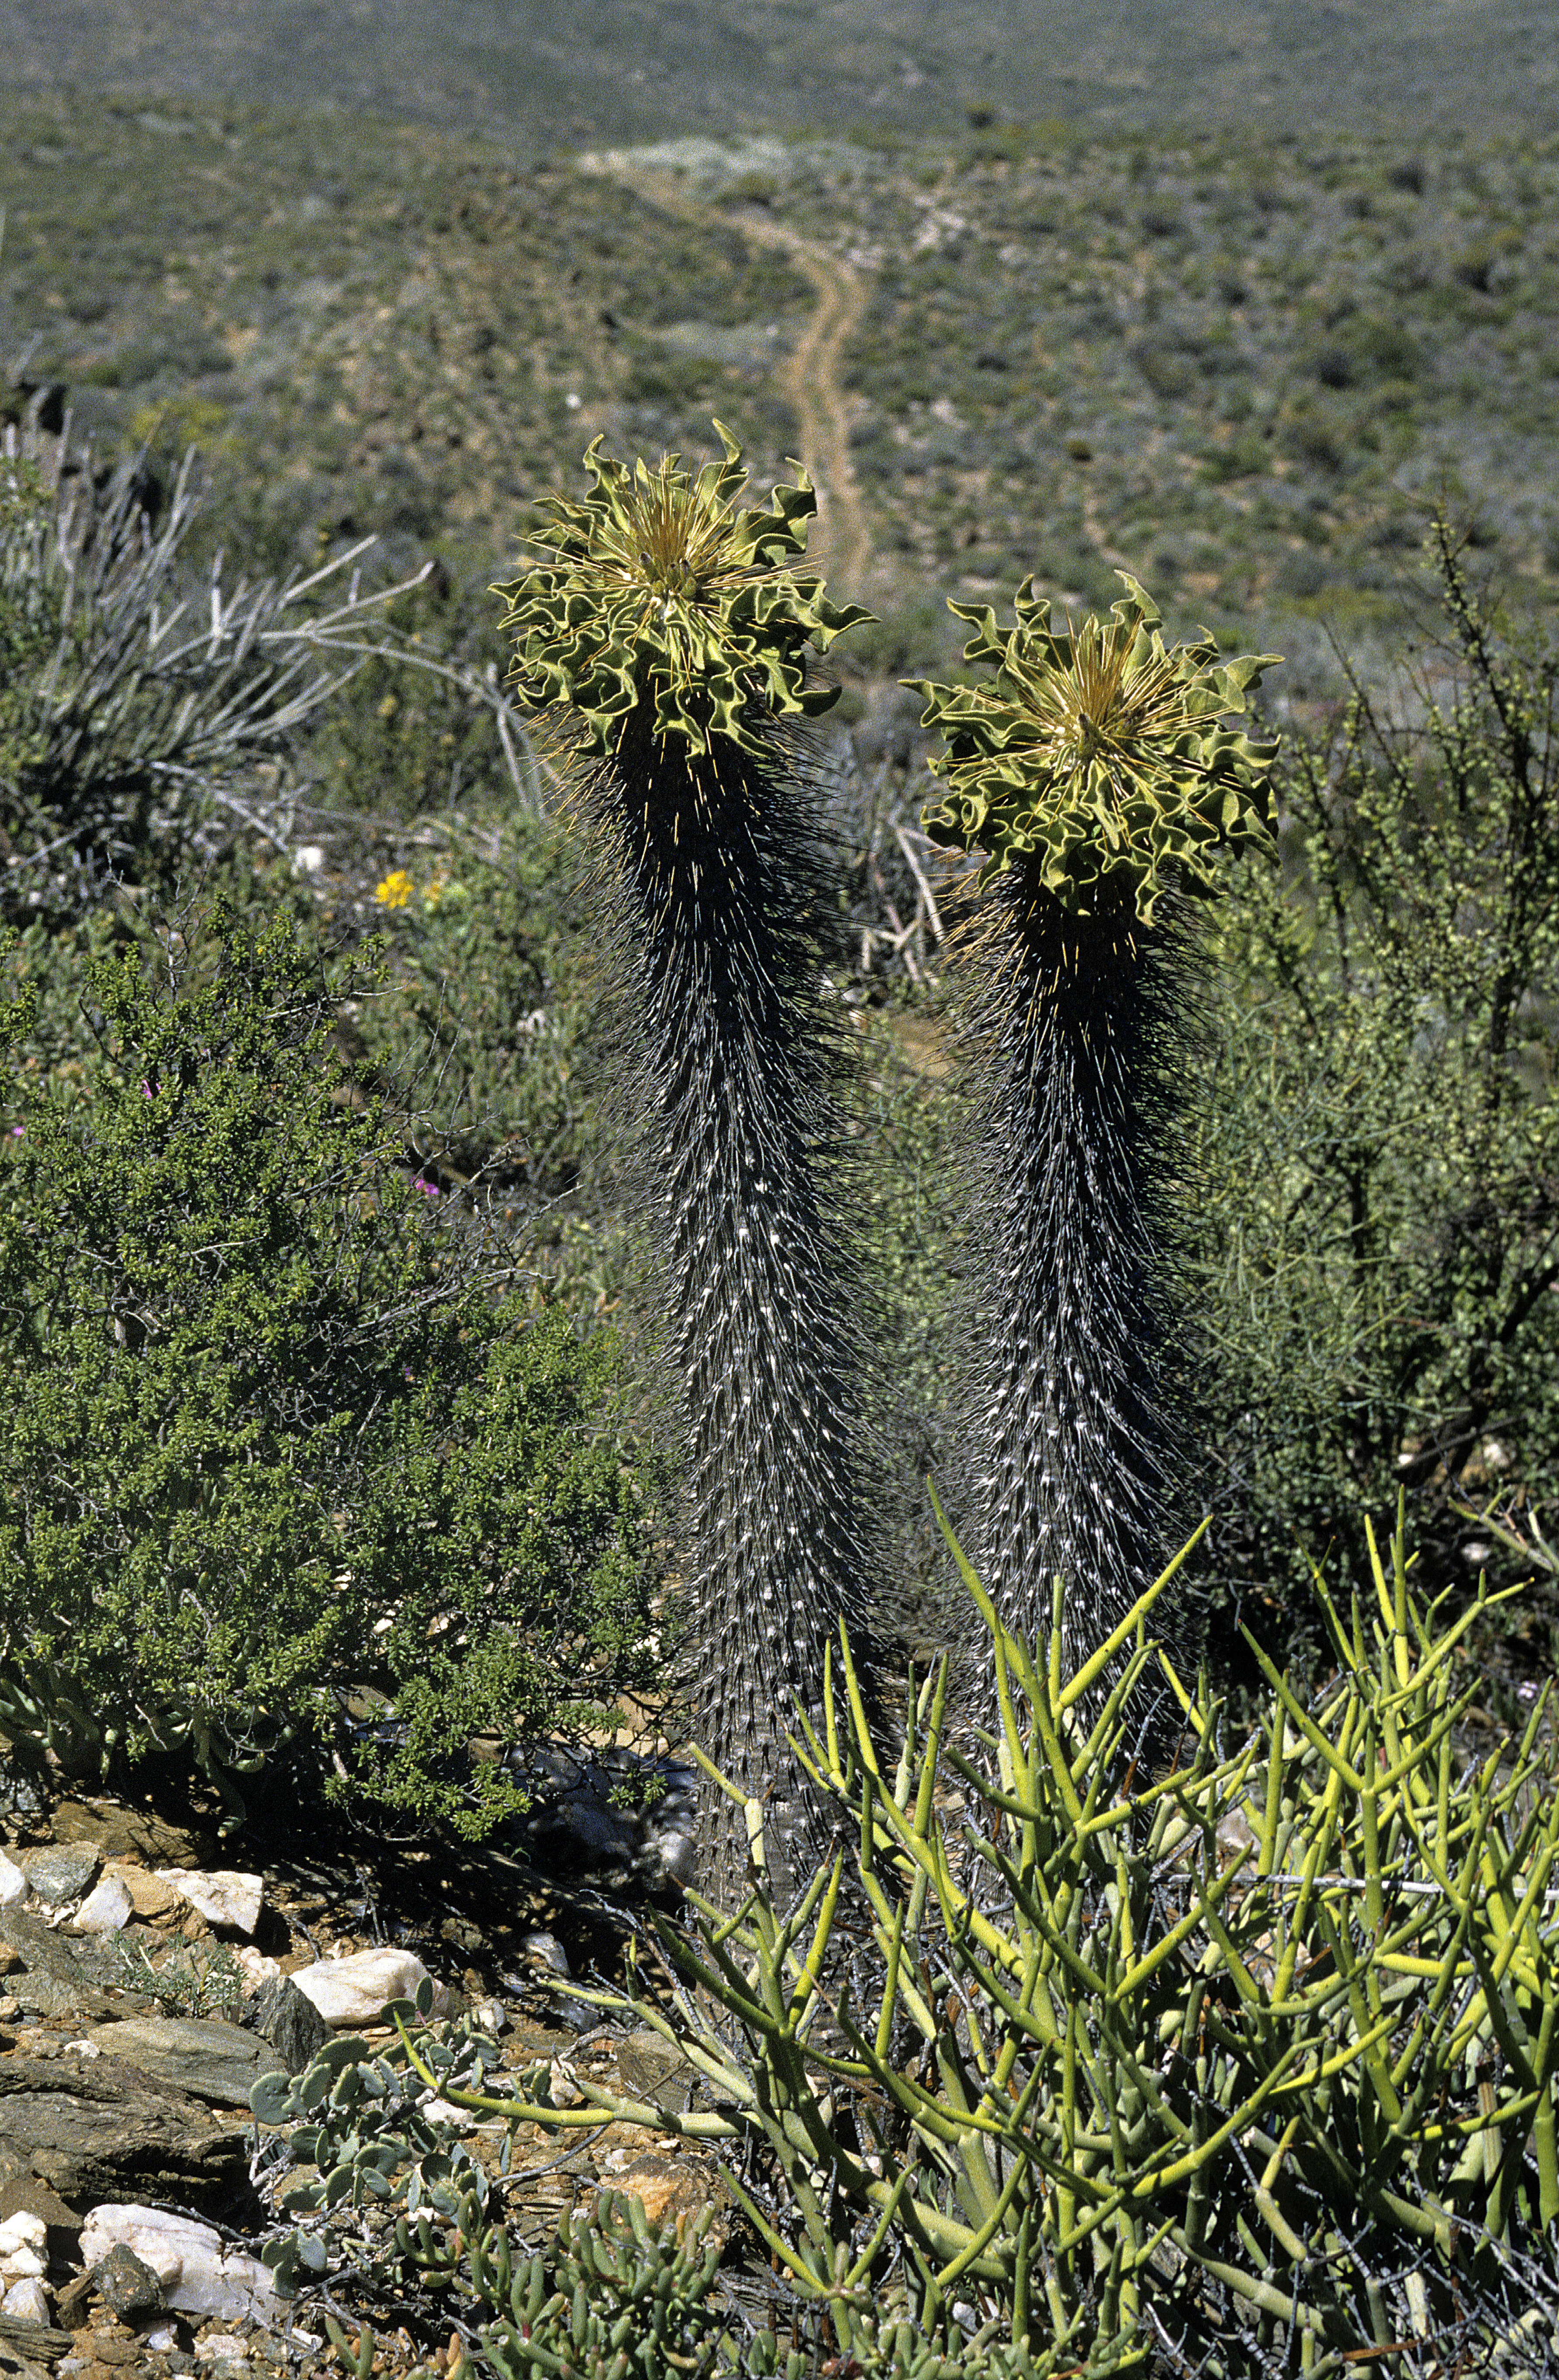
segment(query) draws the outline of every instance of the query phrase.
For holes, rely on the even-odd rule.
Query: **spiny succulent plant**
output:
[[[1127,592],[1104,623],[1090,614],[1079,627],[1053,628],[1051,604],[1026,580],[1015,598],[1016,625],[1003,632],[993,610],[949,604],[950,611],[978,629],[963,657],[996,668],[996,684],[969,688],[913,682],[929,704],[923,723],[940,727],[947,747],[931,765],[947,783],[947,798],[925,812],[925,830],[941,844],[985,854],[979,881],[1017,866],[1073,915],[1113,905],[1129,888],[1139,920],[1149,926],[1165,892],[1212,892],[1216,851],[1269,834],[1268,766],[1277,751],[1224,725],[1276,655],[1220,659],[1214,640],[1165,648],[1160,615],[1137,580],[1121,572]]]
[[[654,735],[678,737],[691,754],[711,755],[723,740],[761,759],[773,757],[766,722],[786,714],[819,715],[837,698],[837,686],[808,680],[805,655],[871,616],[858,607],[835,608],[817,574],[794,574],[788,561],[805,554],[806,522],[817,510],[813,483],[799,466],[798,482],[774,486],[769,510],[736,510],[733,500],[747,483],[740,447],[716,420],[725,459],[691,473],[672,455],[652,470],[640,458],[631,468],[602,453],[598,438],[583,456],[596,487],[584,502],[550,497],[551,528],[536,539],[543,558],[504,592],[511,599],[502,625],[516,640],[510,684],[530,710],[566,705],[591,751],[614,754],[623,727],[651,701]]]
[[[690,1672],[702,1745],[761,1808],[766,1855],[782,1891],[806,1882],[827,1831],[787,1749],[798,1694],[812,1692],[841,1616],[861,1623],[870,1565],[861,1524],[862,1442],[849,1318],[855,1305],[834,1166],[824,1152],[840,1138],[829,1095],[829,1036],[815,932],[822,889],[798,722],[824,709],[835,691],[810,677],[808,656],[866,614],[830,604],[818,577],[793,571],[816,500],[806,475],[774,492],[769,510],[737,510],[741,454],[724,431],[725,461],[690,473],[676,457],[629,469],[589,450],[594,491],[581,504],[552,499],[553,525],[532,569],[505,592],[518,698],[562,722],[580,808],[602,854],[630,1052],[622,1103],[643,1161],[638,1209],[664,1281],[664,1362],[686,1463],[690,1544],[685,1572],[691,1620]],[[712,1894],[745,1890],[749,1864],[749,1826],[718,1793],[703,1802],[699,1875]]]
[[[1417,1596],[1399,1510],[1389,1548],[1372,1536],[1346,1620],[1320,1578],[1334,1676],[1309,1702],[1268,1662],[1255,1730],[1243,1742],[1149,1641],[1168,1585],[1161,1578],[1078,1672],[1067,1674],[1059,1592],[1037,1647],[1012,1637],[956,1545],[998,1694],[1002,1783],[956,1750],[945,1660],[907,1700],[896,1760],[867,1724],[847,1644],[832,1666],[808,1759],[854,1819],[847,1844],[788,1916],[760,1890],[737,1923],[656,1921],[679,1991],[581,1992],[588,2005],[656,2031],[700,2079],[700,2105],[672,2114],[579,2078],[585,2105],[560,2110],[500,2090],[447,2092],[467,2114],[575,2131],[612,2119],[715,2148],[727,2192],[808,2316],[826,2312],[843,2371],[915,2380],[1100,2380],[1110,2372],[1255,2380],[1382,2366],[1415,2380],[1486,2371],[1552,2378],[1559,2290],[1559,1966],[1552,1882],[1559,1861],[1554,1741],[1546,1690],[1516,1741],[1466,1767],[1459,1725],[1478,1686],[1457,1682],[1468,1639],[1499,1600],[1484,1584],[1455,1621]],[[1120,1791],[1141,1671],[1157,1670],[1184,1722],[1174,1771]],[[1001,1908],[985,1907],[975,1879],[993,1864],[1007,1889]],[[851,1957],[837,1959],[837,1934],[853,1900]]]
[[[946,845],[983,854],[984,930],[977,935],[983,1122],[976,1193],[984,1245],[974,1301],[981,1318],[966,1445],[967,1530],[1003,1621],[1032,1642],[1048,1622],[1054,1577],[1066,1579],[1065,1637],[1077,1667],[1163,1569],[1181,1519],[1168,1409],[1175,1368],[1163,1290],[1163,1248],[1171,1225],[1166,1137],[1175,1112],[1187,894],[1210,892],[1218,849],[1269,835],[1269,766],[1276,749],[1228,727],[1273,655],[1220,660],[1212,638],[1166,648],[1151,599],[1130,577],[1110,617],[1061,630],[1025,580],[1007,630],[989,609],[950,607],[976,628],[964,658],[995,668],[995,683],[968,687],[913,681],[946,746],[932,765],[948,790],[925,814],[926,832]],[[975,1690],[988,1721],[994,1709],[988,1679]]]

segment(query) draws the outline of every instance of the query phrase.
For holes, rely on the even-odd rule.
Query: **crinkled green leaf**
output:
[[[1210,891],[1216,850],[1271,835],[1273,743],[1259,743],[1227,725],[1277,655],[1221,656],[1212,637],[1166,649],[1156,607],[1138,582],[1123,571],[1127,594],[1103,622],[1092,614],[1078,627],[1053,628],[1050,605],[1026,578],[1015,600],[1016,625],[1004,630],[991,607],[949,606],[974,629],[964,658],[995,668],[994,686],[963,686],[907,680],[926,700],[922,724],[940,728],[946,748],[931,765],[946,783],[945,795],[924,813],[926,832],[944,844],[985,853],[980,881],[1022,859],[1037,862],[1040,880],[1066,907],[1081,913],[1128,888],[1144,924],[1167,888]]]
[[[681,736],[693,753],[706,752],[717,736],[760,751],[750,712],[817,716],[836,699],[836,687],[806,684],[806,648],[826,649],[839,634],[871,616],[858,607],[832,604],[821,577],[788,566],[805,550],[806,522],[816,513],[816,490],[798,464],[797,483],[773,487],[768,510],[734,508],[746,480],[739,446],[717,421],[725,459],[691,473],[672,455],[652,470],[640,458],[630,468],[602,453],[598,438],[583,457],[596,487],[583,502],[549,497],[552,524],[538,561],[520,579],[494,589],[509,601],[502,625],[516,640],[509,682],[527,710],[568,709],[583,724],[591,750],[611,752],[627,717],[649,706],[656,736]]]

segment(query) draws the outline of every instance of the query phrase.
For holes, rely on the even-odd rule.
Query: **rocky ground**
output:
[[[576,1832],[554,1812],[552,1849],[564,1883],[510,1855],[411,1846],[384,1854],[262,1842],[260,1858],[239,1870],[209,1830],[105,1798],[61,1799],[46,1809],[23,1788],[0,1829],[0,2374],[6,2380],[105,2380],[108,2374],[325,2372],[345,2360],[327,2336],[327,2306],[355,2339],[350,2296],[280,2298],[258,2252],[280,2228],[274,2205],[283,2164],[274,2130],[250,2115],[250,2089],[263,2072],[300,2073],[334,2033],[390,2045],[385,2004],[432,1976],[438,2016],[470,2011],[512,2070],[547,2061],[555,2103],[579,2103],[579,2079],[666,2107],[688,2104],[657,2035],[607,2025],[561,1989],[568,1976],[610,1973],[635,1923],[628,1904],[586,1876],[624,1878],[609,1863],[611,1823],[583,1797]],[[603,2185],[639,2196],[652,2221],[719,2200],[713,2166],[671,2137],[615,2122],[561,2135],[527,2125],[515,2139],[499,2204],[510,2233],[540,2243],[565,2208],[588,2204]],[[420,2304],[399,2325],[377,2304],[375,2373],[454,2374],[467,2353],[458,2324],[434,2338]],[[465,2145],[496,2176],[505,2128],[466,2121]]]

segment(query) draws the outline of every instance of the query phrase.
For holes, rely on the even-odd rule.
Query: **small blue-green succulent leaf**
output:
[[[371,2055],[370,2045],[361,2036],[337,2035],[324,2043],[311,2064],[310,2074],[322,2070],[328,2077],[339,2077],[343,2072],[353,2069]]]
[[[595,488],[582,502],[548,497],[549,528],[535,540],[538,557],[522,577],[494,589],[509,603],[501,625],[515,640],[509,684],[530,711],[566,710],[580,722],[589,750],[614,752],[627,717],[648,711],[656,737],[680,736],[693,753],[706,753],[719,737],[755,751],[763,749],[753,714],[815,716],[834,703],[837,688],[806,682],[806,649],[822,650],[871,613],[830,601],[821,576],[791,567],[805,552],[806,525],[816,512],[816,490],[798,464],[797,483],[775,485],[767,508],[735,509],[747,479],[738,444],[717,420],[725,458],[692,473],[672,454],[652,469],[640,459],[630,468],[604,454],[597,438],[583,458]]]
[[[1211,892],[1218,850],[1272,836],[1271,767],[1278,747],[1228,726],[1277,655],[1222,656],[1209,633],[1194,643],[1165,647],[1158,611],[1136,579],[1120,572],[1127,592],[1105,621],[1090,614],[1079,627],[1052,625],[1050,602],[1026,579],[1014,600],[1015,625],[1004,629],[991,607],[948,607],[974,629],[963,657],[995,669],[995,684],[968,686],[907,680],[924,699],[923,725],[940,728],[945,748],[931,764],[947,790],[923,815],[927,833],[945,845],[984,853],[980,881],[1024,860],[1065,907],[1081,914],[1127,894],[1145,925],[1166,891]]]
[[[279,2124],[298,2112],[292,2079],[286,2073],[277,2071],[262,2074],[250,2087],[250,2103],[251,2111],[258,2120],[273,2125]]]

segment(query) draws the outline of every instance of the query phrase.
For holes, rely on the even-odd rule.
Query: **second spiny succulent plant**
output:
[[[1152,1583],[1178,1540],[1183,1515],[1172,1402],[1174,1341],[1163,1277],[1164,1245],[1173,1226],[1168,1128],[1177,1101],[1176,1003],[1188,944],[1182,927],[1191,896],[1212,892],[1218,849],[1269,835],[1269,765],[1276,750],[1231,727],[1273,655],[1221,660],[1212,639],[1166,648],[1151,599],[1131,578],[1109,618],[1060,628],[1026,581],[1005,630],[992,611],[950,606],[975,628],[964,658],[994,670],[994,681],[968,687],[915,681],[945,747],[932,765],[947,790],[924,814],[928,833],[948,847],[980,854],[984,901],[975,935],[982,1070],[977,1350],[966,1430],[966,1527],[1002,1621],[1029,1644],[1042,1636],[1060,1574],[1067,1661],[1075,1670]],[[975,1703],[989,1724],[995,1706],[987,1680]]]

